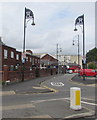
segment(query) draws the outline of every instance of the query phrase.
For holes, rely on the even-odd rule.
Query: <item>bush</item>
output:
[[[88,64],[88,68],[91,69],[96,69],[96,64],[92,62]]]

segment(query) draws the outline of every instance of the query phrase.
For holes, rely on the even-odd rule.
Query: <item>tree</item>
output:
[[[90,62],[89,64],[88,62],[88,69],[96,69],[96,64],[94,62]]]
[[[96,61],[95,62],[97,61],[97,48],[96,47],[91,50],[89,50],[89,51],[86,55],[86,59],[87,63],[92,62]]]

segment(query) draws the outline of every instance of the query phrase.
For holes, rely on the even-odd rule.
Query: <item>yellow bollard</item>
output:
[[[81,105],[81,89],[77,87],[73,87],[71,88],[70,89],[70,108],[76,110],[80,110],[82,108]]]

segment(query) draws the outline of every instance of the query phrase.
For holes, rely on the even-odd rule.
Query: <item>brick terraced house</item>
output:
[[[2,82],[2,84],[6,84],[9,80],[10,83],[22,81],[24,77],[24,80],[32,80],[33,78],[40,77],[48,76],[57,74],[57,68],[54,66],[56,66],[58,61],[53,57],[51,55],[47,54],[41,57],[40,56],[36,56],[31,50],[26,50],[25,54],[22,54],[22,52],[15,50],[17,49],[6,45],[0,40],[0,82]],[[41,69],[42,65],[46,67],[46,69]],[[27,56],[25,57],[26,59],[25,64],[24,61],[24,56]]]
[[[17,51],[16,49],[5,45],[0,46],[2,47],[2,70],[3,70],[5,66],[9,67],[9,70],[12,71],[17,70],[21,65],[22,67],[22,52]],[[38,67],[40,66],[40,58],[36,56],[33,55],[31,50],[27,50],[26,53],[26,59],[25,66],[30,70],[31,70],[33,66]]]

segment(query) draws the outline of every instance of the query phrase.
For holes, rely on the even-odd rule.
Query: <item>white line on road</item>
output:
[[[94,97],[94,99],[87,98],[83,98],[83,97],[81,98],[85,100],[96,101]]]
[[[36,103],[41,102],[52,101],[61,100],[65,100],[67,98],[58,98],[56,99],[52,99],[42,100],[38,100],[32,101],[30,102],[35,102]]]
[[[16,93],[13,91],[0,91],[0,96],[10,95],[14,95]]]
[[[81,101],[81,103],[89,104],[90,105],[97,106],[97,104],[89,102]],[[91,99],[85,98],[81,98],[84,99],[90,100]],[[70,100],[70,98],[66,98],[64,99]],[[92,100],[93,100],[93,99],[92,98]]]
[[[91,105],[97,106],[97,104],[88,102],[81,101],[81,103],[83,103]]]
[[[57,99],[52,99],[42,100],[30,101],[33,102],[37,103],[44,102],[52,101],[61,100],[70,100],[70,98],[55,98]],[[81,101],[81,103],[87,104],[95,106],[97,106],[97,104],[89,102]]]

